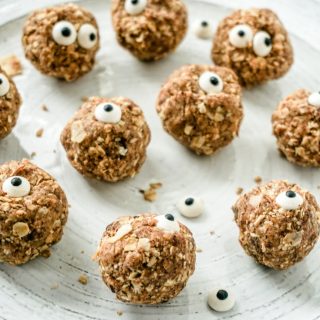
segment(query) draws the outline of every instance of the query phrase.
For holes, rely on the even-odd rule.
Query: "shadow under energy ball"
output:
[[[174,51],[183,39],[187,30],[187,11],[185,6],[181,0],[112,0],[112,19],[118,42],[140,60],[145,61],[152,61],[161,59],[171,52]]]
[[[99,48],[99,35],[97,22],[92,14],[86,10],[75,4],[67,4],[58,6],[34,11],[28,18],[24,25],[22,41],[26,58],[30,60],[33,65],[44,74],[63,79],[67,81],[73,81],[90,71],[94,65],[96,52]]]

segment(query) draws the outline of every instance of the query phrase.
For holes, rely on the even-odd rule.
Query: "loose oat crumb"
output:
[[[49,110],[45,104],[44,103],[41,107],[43,111],[48,112]]]
[[[31,152],[30,157],[32,159],[36,156],[36,152]]]
[[[53,289],[58,289],[59,285],[58,283],[53,283],[50,288],[50,289],[55,290]]]
[[[8,75],[12,77],[17,75],[22,74],[22,66],[19,59],[14,55],[9,55],[11,56],[0,57],[0,64],[1,66]]]
[[[259,176],[257,176],[254,178],[254,182],[258,184],[260,184],[262,182],[262,178]]]
[[[81,101],[85,102],[89,100],[89,97],[87,96],[83,96],[82,98],[81,96]]]
[[[242,187],[238,187],[236,190],[236,194],[239,195],[241,195],[244,189]]]
[[[196,251],[198,253],[202,253],[204,251],[200,248],[197,248]]]
[[[214,235],[215,233],[216,232],[212,230],[208,233],[210,233],[210,235]]]
[[[84,254],[84,250],[81,250],[80,253],[83,254]]]
[[[139,190],[143,195],[145,200],[151,202],[155,201],[157,197],[157,195],[156,190],[162,187],[162,183],[158,182],[159,183],[151,183],[149,184],[149,188],[146,190]]]
[[[123,315],[123,311],[119,310],[118,309],[117,314],[118,316],[122,316]]]
[[[19,236],[21,238],[29,234],[30,230],[28,224],[23,222],[18,222],[13,225],[13,234]]]
[[[40,138],[41,136],[42,138],[44,130],[45,129],[41,128],[37,130],[36,133],[36,137]]]
[[[78,280],[82,285],[87,285],[88,281],[88,277],[84,274],[80,275],[80,276]]]

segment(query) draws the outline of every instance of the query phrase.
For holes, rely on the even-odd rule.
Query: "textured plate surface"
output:
[[[33,152],[37,152],[33,161],[54,175],[66,191],[71,206],[69,219],[62,241],[54,247],[50,259],[39,258],[21,267],[0,266],[0,319],[101,319],[118,319],[117,311],[123,311],[122,319],[138,320],[163,319],[316,319],[320,319],[320,249],[318,245],[305,260],[288,271],[276,272],[257,265],[242,251],[237,239],[238,233],[230,207],[236,199],[236,187],[252,188],[254,176],[261,176],[264,181],[276,178],[284,178],[300,184],[311,191],[319,198],[320,171],[313,169],[301,169],[290,164],[279,156],[271,132],[270,116],[280,99],[300,87],[319,90],[320,58],[320,38],[311,21],[308,33],[309,16],[293,18],[298,12],[297,1],[286,1],[288,7],[280,3],[295,49],[295,65],[284,79],[244,92],[245,117],[238,140],[211,158],[198,157],[185,150],[163,131],[155,111],[155,100],[161,84],[173,70],[186,63],[209,63],[210,41],[199,40],[190,32],[175,54],[163,61],[152,64],[142,64],[117,45],[110,22],[109,1],[87,0],[80,3],[96,14],[102,35],[102,45],[94,71],[73,84],[68,84],[41,75],[24,59],[20,41],[22,24],[25,18],[13,18],[45,3],[38,1],[24,1],[25,5],[16,7],[18,0],[0,6],[1,55],[16,53],[21,58],[24,66],[24,73],[15,79],[24,101],[17,127],[11,135],[0,143],[0,162],[29,156]],[[188,194],[199,195],[205,199],[206,211],[200,219],[191,220],[179,217],[194,233],[197,244],[201,251],[197,255],[197,267],[185,290],[174,301],[155,307],[130,306],[118,302],[101,281],[97,265],[91,260],[105,226],[120,215],[152,211],[159,212],[176,211],[174,206],[177,200]],[[122,95],[132,98],[142,107],[152,130],[153,138],[148,151],[148,158],[140,174],[134,179],[112,185],[85,180],[68,163],[59,142],[59,134],[68,119],[81,105],[81,96],[100,95]],[[234,310],[224,314],[215,314],[206,305],[207,291],[219,285],[233,290],[238,300]],[[198,18],[212,19],[214,26],[231,8],[204,2],[186,1],[189,8],[191,22]],[[145,202],[138,190],[153,181],[163,182],[158,199],[155,203]],[[306,10],[315,17],[320,16],[320,2],[315,0]],[[77,281],[82,273],[88,274],[89,282],[85,287]],[[34,133],[40,128],[44,128],[43,138],[37,138]],[[40,108],[44,103],[50,111],[46,113]],[[231,1],[227,3],[232,7],[237,1]],[[45,1],[53,3],[62,1]]]

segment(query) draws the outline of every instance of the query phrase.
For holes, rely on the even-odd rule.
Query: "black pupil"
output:
[[[266,46],[270,46],[271,44],[271,39],[267,37],[266,39],[265,37],[265,41],[264,41]]]
[[[108,104],[104,106],[104,110],[107,112],[111,112],[113,110],[113,106],[109,104]]]
[[[70,28],[66,27],[64,27],[63,29],[62,27],[61,34],[65,37],[69,37],[71,34],[71,32]]]
[[[16,187],[21,185],[22,183],[22,182],[21,178],[17,177],[14,177],[13,179],[12,177],[11,184]]]
[[[0,77],[0,86],[3,82],[3,81]]]
[[[135,5],[139,3],[139,0],[131,0],[131,2],[134,6]]]
[[[192,198],[188,198],[185,200],[185,204],[189,206],[193,204],[194,203],[194,199]]]
[[[89,37],[91,41],[94,41],[96,39],[96,35],[93,33],[91,33]]]
[[[210,78],[210,80],[211,84],[215,86],[219,84],[219,79],[217,77],[213,76]]]
[[[208,22],[206,21],[202,21],[201,25],[204,27],[207,27],[208,26]]]
[[[219,300],[224,300],[228,298],[228,294],[227,291],[223,290],[219,290],[217,293],[217,295],[216,295]]]
[[[166,214],[165,217],[167,220],[174,221],[174,216],[171,214]]]
[[[241,31],[238,31],[238,35],[241,37],[242,37],[246,34],[245,33],[243,30],[239,30]]]
[[[289,198],[295,198],[296,197],[296,193],[294,191],[290,190],[286,192],[286,196]]]

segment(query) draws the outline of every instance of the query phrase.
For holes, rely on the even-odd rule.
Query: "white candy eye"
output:
[[[177,205],[177,207],[180,213],[184,216],[190,218],[194,218],[199,216],[203,213],[204,209],[204,204],[202,199],[194,197],[187,197],[189,198],[182,199]]]
[[[256,33],[253,40],[253,50],[257,56],[264,57],[268,55],[271,52],[272,48],[272,41],[271,37],[267,32],[263,31],[260,31]]]
[[[7,94],[10,88],[10,84],[8,79],[4,74],[0,73],[0,96],[3,96]]]
[[[58,21],[54,26],[52,30],[52,36],[54,40],[57,44],[67,46],[72,44],[76,41],[77,35],[76,29],[75,29],[74,25],[67,21]]]
[[[311,94],[308,98],[308,103],[313,106],[318,107],[320,107],[320,92],[315,92]]]
[[[298,208],[303,202],[303,199],[300,194],[297,193],[291,190],[288,190],[288,191],[280,193],[277,197],[276,199],[276,203],[282,208],[286,210],[294,210]]]
[[[126,0],[125,3],[125,10],[128,14],[133,15],[137,15],[143,12],[147,5],[147,0]]]
[[[230,30],[229,35],[229,40],[232,45],[237,48],[243,48],[247,47],[250,42],[251,42],[253,37],[253,33],[251,27],[245,24],[241,24],[234,27]]]
[[[8,195],[10,197],[23,197],[29,194],[30,190],[30,185],[29,181],[25,178],[20,176],[12,176],[14,177],[7,178],[3,183],[2,187],[2,191]]]
[[[193,28],[194,34],[198,37],[204,39],[208,39],[212,38],[213,32],[212,27],[209,21],[203,20],[198,21],[200,20],[194,22]]]
[[[97,106],[95,110],[95,118],[99,121],[101,121],[107,123],[118,123],[121,119],[122,113],[121,108],[117,105],[112,103],[106,102],[107,103],[102,103]]]
[[[80,28],[78,32],[78,41],[80,46],[86,49],[90,49],[94,47],[96,44],[98,40],[98,33],[96,28],[91,24],[86,23],[88,24],[83,24]]]
[[[176,232],[180,231],[180,227],[178,222],[176,221],[174,216],[171,214],[167,214],[165,215],[157,216],[156,218],[158,221],[156,227],[165,231],[170,232]]]
[[[230,310],[234,307],[235,303],[235,299],[234,295],[230,292],[223,289],[213,289],[208,295],[208,305],[214,310],[220,312],[225,312]]]
[[[220,93],[223,89],[223,82],[221,78],[215,73],[206,71],[199,77],[199,85],[202,90],[209,94]]]

